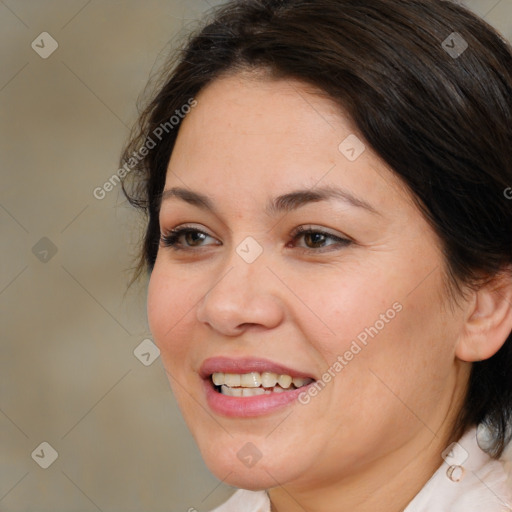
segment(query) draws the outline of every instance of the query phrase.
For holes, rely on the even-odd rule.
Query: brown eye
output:
[[[316,252],[322,252],[322,250],[333,246],[333,250],[337,247],[342,247],[352,244],[351,240],[334,235],[321,230],[313,229],[307,229],[300,226],[292,235],[294,241],[303,238],[305,244],[302,248]],[[327,242],[331,241],[331,243]]]
[[[304,236],[304,242],[305,240],[307,246],[311,248],[318,248],[322,246],[322,243],[324,243],[327,237],[321,233],[317,233],[311,232],[310,233],[306,233]],[[311,244],[314,247],[310,247],[310,242]]]
[[[160,239],[163,246],[178,250],[186,250],[197,247],[202,247],[201,243],[207,238],[213,238],[206,233],[196,229],[188,228],[177,228],[179,229],[174,229],[167,233],[162,233]],[[210,244],[202,244],[205,245],[212,245]]]

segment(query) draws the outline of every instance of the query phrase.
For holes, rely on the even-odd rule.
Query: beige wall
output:
[[[0,372],[0,511],[168,511],[207,510],[226,499],[233,489],[219,483],[206,469],[176,407],[160,359],[145,367],[134,355],[133,351],[150,333],[145,319],[145,286],[136,287],[124,296],[131,257],[135,249],[137,220],[119,193],[119,186],[99,201],[92,192],[116,172],[119,152],[135,113],[135,103],[159,54],[176,35],[194,24],[208,6],[221,2],[194,0],[5,0],[0,2],[0,225],[1,229],[0,298],[1,345]],[[512,37],[512,0],[469,0],[469,5],[507,35]],[[58,42],[58,49],[44,60],[30,46],[35,39],[40,52],[51,50],[51,42],[35,38],[46,31]],[[36,464],[50,460],[50,449],[38,446],[47,441],[59,456],[47,470]]]

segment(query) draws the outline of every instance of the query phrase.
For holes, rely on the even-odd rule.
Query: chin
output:
[[[287,471],[283,473],[281,463],[277,460],[264,460],[270,457],[263,457],[257,461],[255,457],[253,460],[248,459],[245,463],[237,455],[237,451],[228,449],[222,451],[207,449],[203,451],[200,447],[204,462],[212,474],[222,482],[234,487],[255,491],[264,490],[278,485],[282,485],[289,481],[292,476]],[[296,463],[293,468],[296,470]]]
[[[266,470],[263,468],[240,468],[240,464],[235,463],[231,465],[221,466],[217,464],[211,464],[207,463],[207,466],[215,477],[226,484],[237,488],[255,491],[265,490],[278,485],[281,485],[287,481],[284,477],[277,472],[271,470]]]

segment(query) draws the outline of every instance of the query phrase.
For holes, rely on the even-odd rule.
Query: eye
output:
[[[334,235],[323,230],[311,228],[306,228],[302,226],[296,228],[292,234],[293,239],[296,240],[300,238],[303,238],[306,245],[306,251],[321,252],[325,252],[317,249],[324,249],[332,246],[344,247],[351,244],[352,240]],[[334,243],[326,244],[329,240],[334,241]],[[332,249],[327,250],[335,250],[336,248]]]
[[[208,238],[215,239],[203,231],[189,227],[178,227],[161,234],[160,239],[162,246],[176,250],[192,250],[208,245],[223,245],[217,241],[212,244],[206,244],[202,243]],[[301,248],[308,252],[325,252],[325,249],[334,246],[343,247],[352,244],[352,240],[334,235],[325,231],[319,229],[307,228],[300,226],[293,231],[292,236],[293,242],[303,237],[306,246]],[[326,249],[335,251],[336,247],[332,249]],[[327,243],[329,241],[334,243]]]
[[[187,250],[202,246],[201,243],[208,237],[213,239],[214,238],[204,232],[197,229],[185,227],[173,229],[165,233],[162,233],[160,238],[161,244],[165,247],[171,248],[175,250]],[[219,245],[218,243],[214,245]]]

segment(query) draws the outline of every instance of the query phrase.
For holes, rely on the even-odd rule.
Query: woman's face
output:
[[[459,310],[447,306],[443,290],[443,260],[436,237],[396,177],[356,133],[354,127],[329,100],[299,82],[258,78],[241,74],[216,80],[197,97],[198,104],[184,120],[168,167],[165,190],[182,189],[166,193],[159,214],[163,234],[182,226],[194,231],[174,237],[175,246],[160,245],[148,292],[149,324],[179,406],[208,466],[217,477],[240,488],[259,489],[287,484],[289,489],[340,480],[395,454],[404,466],[432,441],[435,432],[444,430],[459,405],[454,403],[462,381],[454,351],[463,321]],[[198,200],[194,194],[208,197],[208,202]]]

